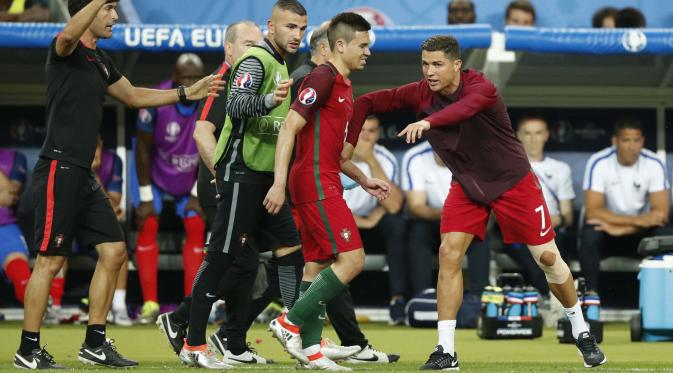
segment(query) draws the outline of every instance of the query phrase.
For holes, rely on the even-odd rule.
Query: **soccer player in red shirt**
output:
[[[554,241],[555,236],[539,182],[533,172],[522,145],[514,134],[505,104],[492,82],[486,79],[482,73],[471,70],[461,70],[460,48],[456,39],[450,36],[434,36],[423,42],[421,56],[424,79],[396,88],[377,91],[362,96],[356,101],[352,121],[353,132],[357,132],[368,115],[401,110],[413,110],[420,120],[407,126],[399,135],[411,144],[424,135],[453,174],[451,190],[444,204],[441,223],[440,268],[437,286],[438,317],[438,344],[422,369],[439,370],[458,370],[458,361],[454,349],[455,320],[462,301],[463,291],[461,264],[467,248],[474,238],[484,239],[489,212],[493,209],[506,243],[522,242],[526,243],[538,265],[544,271],[551,290],[564,306],[566,313],[572,324],[572,331],[587,368],[605,363],[606,359],[587,328],[569,269],[561,257]]]
[[[270,214],[276,214],[284,203],[288,166],[297,136],[295,159],[291,171],[289,188],[292,200],[303,224],[300,231],[306,264],[301,289],[303,293],[288,313],[272,321],[270,325],[272,331],[288,352],[311,369],[351,370],[337,365],[319,352],[323,320],[319,318],[328,302],[341,291],[363,269],[365,256],[362,243],[352,214],[342,196],[343,191],[339,175],[340,170],[356,181],[368,192],[380,199],[386,199],[390,185],[380,180],[366,177],[350,160],[354,146],[344,143],[352,110],[353,100],[351,84],[347,77],[354,70],[362,70],[370,54],[369,23],[362,17],[354,13],[341,13],[331,20],[328,31],[328,39],[332,52],[328,62],[315,68],[306,78],[279,134],[275,156],[274,183],[263,202]]]

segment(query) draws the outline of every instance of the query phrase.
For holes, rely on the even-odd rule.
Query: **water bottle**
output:
[[[539,293],[533,286],[529,286],[525,288],[524,297],[524,304],[525,306],[523,315],[528,316],[534,317],[538,316],[538,309]]]
[[[486,286],[483,293],[481,298],[482,306],[482,313],[489,317],[496,318],[499,314],[499,308],[503,301],[502,289],[498,287],[494,286]]]
[[[506,285],[502,287],[503,296],[503,300],[499,315],[504,316],[508,315],[509,310],[510,306],[508,294],[511,293],[512,289],[510,285]]]
[[[481,307],[482,313],[487,317],[497,317],[497,306],[493,303],[492,299],[494,295],[493,286],[486,286],[482,292],[481,301]]]
[[[524,299],[524,295],[522,289],[517,286],[510,291],[507,295],[507,302],[509,306],[507,312],[507,316],[522,316],[522,311]]]
[[[591,320],[600,321],[600,298],[596,292],[592,291],[587,291],[584,296],[583,303],[584,308],[585,306],[586,312],[586,316],[587,320]]]
[[[496,316],[499,316],[504,314],[505,301],[504,291],[503,293],[503,288],[496,286],[493,287],[494,292],[495,296],[494,294],[493,302],[496,307]]]

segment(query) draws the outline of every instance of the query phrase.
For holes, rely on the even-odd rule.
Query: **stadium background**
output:
[[[641,118],[645,128],[646,146],[668,160],[669,176],[673,157],[666,149],[673,149],[672,127],[673,113],[673,30],[615,31],[559,29],[589,27],[593,12],[603,6],[633,6],[642,10],[652,28],[673,27],[673,8],[667,0],[629,1],[582,1],[538,0],[533,2],[538,11],[538,29],[503,28],[503,15],[507,0],[475,0],[478,26],[446,26],[446,0],[412,1],[333,1],[306,0],[310,25],[316,25],[340,11],[354,9],[364,12],[381,27],[374,30],[378,38],[366,71],[353,76],[356,94],[401,84],[421,78],[418,46],[425,37],[438,33],[455,33],[463,45],[465,66],[484,71],[498,86],[508,103],[513,121],[530,110],[543,113],[551,127],[552,137],[546,149],[551,156],[568,162],[573,170],[576,214],[582,207],[581,184],[585,163],[590,154],[609,145],[612,125],[620,116],[629,115]],[[136,0],[122,2],[122,21],[137,24],[129,27],[131,35],[150,35],[134,44],[117,46],[111,54],[120,69],[134,84],[150,86],[168,78],[180,48],[156,44],[160,29],[187,29],[178,25],[197,24],[216,33],[224,30],[227,23],[246,18],[265,24],[271,0],[229,1]],[[18,149],[26,154],[31,171],[44,135],[44,61],[47,51],[41,45],[50,40],[58,26],[0,24],[0,146]],[[605,288],[600,290],[606,307],[617,310],[637,309],[637,260],[615,259],[602,264]],[[169,218],[162,221],[159,300],[174,303],[181,297],[180,255],[181,224]],[[387,285],[383,250],[374,243],[368,250],[368,269],[352,285],[356,306],[386,307]],[[116,149],[124,160],[128,160],[135,130],[136,113],[109,99],[106,105],[102,133],[107,147]],[[65,303],[75,303],[86,290],[94,261],[87,257],[79,257],[73,262],[67,283]],[[384,134],[381,142],[400,157],[407,146],[394,138],[398,130],[413,119],[409,114],[383,116]],[[32,203],[30,193],[23,193],[19,213],[21,225],[30,246],[32,239]],[[196,49],[210,71],[222,61],[221,45],[216,40],[206,47]],[[0,286],[0,307],[16,306],[10,287],[3,282]],[[130,304],[141,302],[136,275],[131,271],[128,300]],[[304,53],[289,60],[291,71],[307,57]],[[135,245],[135,231],[127,223],[129,248]],[[512,264],[497,255],[495,261],[501,268],[512,269]],[[619,311],[611,315],[618,319],[626,320],[629,314]],[[127,222],[131,222],[130,205],[126,198]],[[60,0],[54,0],[51,6],[58,12]],[[505,41],[512,51],[503,49],[503,32]]]

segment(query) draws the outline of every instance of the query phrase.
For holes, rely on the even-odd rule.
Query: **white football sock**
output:
[[[125,301],[126,294],[126,290],[124,289],[116,289],[113,296],[112,308],[115,310],[126,310],[126,299]]]
[[[456,320],[443,320],[438,322],[437,328],[438,330],[438,342],[437,344],[442,346],[444,353],[448,353],[455,356],[455,351],[454,343],[456,324]]]
[[[582,313],[581,304],[578,299],[577,304],[570,308],[564,308],[565,313],[570,321],[572,326],[572,335],[576,340],[581,332],[588,332],[589,330],[585,321]]]

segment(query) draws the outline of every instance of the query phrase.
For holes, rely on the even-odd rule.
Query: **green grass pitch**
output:
[[[497,341],[479,340],[474,330],[460,329],[456,338],[461,371],[516,372],[565,372],[585,370],[576,349],[573,345],[557,343],[554,329],[545,329],[542,338],[533,340],[503,340]],[[353,365],[354,370],[367,372],[390,371],[417,371],[436,343],[435,329],[414,329],[406,327],[394,327],[373,323],[361,325],[371,344],[383,351],[401,353],[401,362],[394,364]],[[630,343],[628,326],[624,324],[608,324],[605,328],[605,340],[601,346],[608,358],[608,364],[595,370],[618,372],[627,371],[673,371],[673,343],[668,342],[652,343]],[[145,327],[137,326],[132,328],[108,327],[108,336],[115,339],[120,352],[130,358],[137,359],[141,364],[134,372],[195,371],[181,365],[156,327]],[[77,361],[76,354],[84,336],[84,326],[69,326],[45,327],[42,332],[41,341],[54,356],[59,363],[77,371],[103,370],[103,368],[85,367]],[[262,325],[255,325],[248,335],[249,340],[261,355],[277,360],[278,364],[254,369],[248,366],[235,369],[248,372],[294,371],[294,363]],[[0,322],[0,372],[13,370],[12,357],[17,348],[21,326],[14,322]],[[326,327],[324,335],[334,340],[338,340],[331,327]]]

